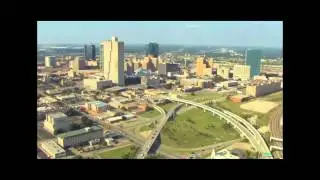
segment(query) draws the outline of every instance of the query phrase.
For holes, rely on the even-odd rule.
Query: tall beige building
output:
[[[233,72],[233,77],[238,78],[240,78],[242,80],[249,80],[250,78],[250,66],[246,65],[234,65]]]
[[[229,79],[229,75],[230,69],[227,67],[219,66],[219,68],[217,70],[217,75],[218,75],[225,79]]]
[[[112,40],[103,41],[100,45],[100,56],[101,60],[100,61],[102,64],[103,69],[105,78],[109,80],[112,80],[112,82],[117,84],[121,86],[124,86],[124,80],[125,82],[124,75],[124,42],[120,42],[117,37],[112,37]]]

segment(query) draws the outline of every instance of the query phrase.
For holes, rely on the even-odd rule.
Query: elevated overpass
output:
[[[173,108],[166,114],[164,110],[160,107],[156,105],[152,106],[157,110],[163,115],[162,117],[156,126],[155,130],[152,133],[152,134],[151,138],[147,140],[143,146],[141,147],[136,156],[136,159],[143,159],[147,156],[150,149],[159,135],[160,135],[161,130],[164,126],[169,118],[173,115],[174,115],[176,109],[182,105],[179,104]]]
[[[172,101],[188,104],[201,108],[205,110],[213,113],[213,115],[217,114],[220,118],[225,120],[233,125],[235,129],[239,131],[242,137],[246,137],[256,150],[259,152],[268,155],[263,157],[265,159],[273,159],[272,155],[267,145],[262,137],[258,131],[249,123],[244,119],[230,112],[226,111],[220,111],[206,105],[187,100],[177,98],[162,96],[160,98],[166,99]]]

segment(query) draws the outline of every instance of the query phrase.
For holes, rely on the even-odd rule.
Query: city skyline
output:
[[[155,42],[160,44],[173,45],[177,44],[192,45],[228,46],[266,47],[282,48],[283,29],[281,21],[197,21],[112,21],[107,22],[101,21],[84,22],[82,21],[38,21],[38,44],[61,44],[65,43],[80,44],[88,44],[92,43],[97,44],[111,36],[117,36],[123,40],[127,44],[146,44],[150,42]]]

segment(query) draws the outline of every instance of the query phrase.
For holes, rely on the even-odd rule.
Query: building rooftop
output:
[[[115,97],[114,97],[110,100],[114,101],[123,102],[129,101],[129,99],[124,97],[117,96]]]
[[[54,113],[50,113],[47,115],[53,118],[61,118],[66,117],[68,116],[61,112],[56,112]]]
[[[85,134],[91,132],[102,130],[103,129],[99,126],[91,126],[93,127],[88,127],[81,129],[73,131],[68,132],[61,134],[57,135],[58,138],[67,138],[77,136],[83,134]]]
[[[93,101],[91,102],[86,102],[89,104],[93,104],[99,107],[103,107],[107,105],[106,103],[99,101]]]
[[[52,140],[45,140],[47,141],[43,141],[41,144],[43,147],[44,145],[46,149],[52,153],[56,154],[60,153],[64,153],[66,151],[62,148],[56,143]]]
[[[125,90],[128,88],[117,86],[116,86],[106,89],[106,91],[111,92],[115,92]]]

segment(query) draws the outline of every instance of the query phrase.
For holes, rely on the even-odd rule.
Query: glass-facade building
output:
[[[250,66],[250,77],[257,76],[255,75],[260,75],[261,63],[261,57],[262,55],[261,50],[246,49],[245,54],[245,65],[246,65]]]
[[[100,69],[103,70],[104,64],[103,66],[104,58],[104,44],[100,44],[100,57],[98,62],[97,62]]]
[[[158,57],[159,55],[159,45],[156,43],[149,43],[148,46],[146,54],[146,56],[150,56],[149,55],[154,57]]]
[[[84,53],[83,58],[84,56],[85,60],[89,60],[90,59],[95,60],[96,58],[96,52],[95,45],[88,45],[90,46],[84,45]]]

